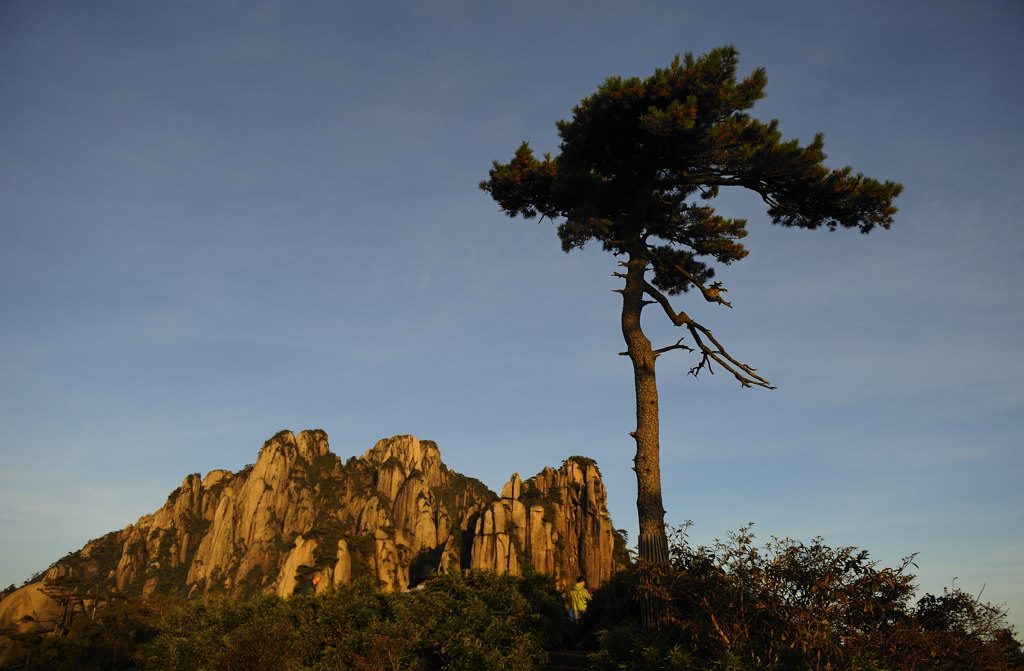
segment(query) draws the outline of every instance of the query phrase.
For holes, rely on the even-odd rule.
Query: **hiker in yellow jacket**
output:
[[[584,577],[580,576],[569,592],[569,617],[572,622],[577,623],[581,620],[587,608],[591,595],[586,586],[586,581]]]

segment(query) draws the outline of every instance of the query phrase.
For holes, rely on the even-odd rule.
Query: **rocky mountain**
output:
[[[20,621],[58,628],[76,603],[103,600],[114,594],[143,597],[160,594],[212,598],[222,595],[245,597],[260,593],[291,594],[304,589],[323,590],[367,576],[384,590],[402,590],[425,579],[432,571],[477,568],[519,574],[528,567],[552,575],[565,589],[577,575],[584,575],[593,586],[604,581],[625,563],[624,541],[614,529],[606,507],[606,493],[596,463],[584,457],[570,457],[557,469],[547,468],[525,482],[514,473],[499,496],[474,479],[447,469],[435,443],[404,435],[382,440],[360,457],[343,461],[329,450],[327,434],[317,429],[296,435],[283,430],[264,444],[255,463],[235,473],[223,470],[188,475],[160,509],[119,530],[92,541],[50,566],[38,579],[0,600],[0,629]]]

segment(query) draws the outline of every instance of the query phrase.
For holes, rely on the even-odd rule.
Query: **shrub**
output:
[[[638,569],[623,572],[599,589],[587,614],[594,647],[592,666],[597,669],[735,669],[887,671],[972,669],[990,671],[1021,668],[1020,645],[1005,622],[1005,611],[958,592],[939,598],[926,595],[915,609],[908,605],[914,591],[911,556],[894,568],[879,567],[865,551],[850,547],[832,548],[816,537],[810,543],[776,538],[758,548],[748,526],[709,547],[689,547],[685,527],[673,534],[669,565],[647,567],[644,582]],[[666,608],[662,627],[656,632],[641,628],[637,600],[646,593]]]
[[[407,625],[406,632],[426,668],[472,671],[479,669],[522,671],[535,669],[544,658],[542,643],[546,620],[533,610],[530,602],[520,590],[522,579],[483,571],[472,571],[464,576],[457,573],[442,575],[429,582],[423,591],[397,596],[395,603],[398,621]]]
[[[160,622],[160,633],[145,649],[146,668],[173,671],[196,671],[213,668],[241,671],[335,670],[382,671],[472,670],[523,671],[535,669],[543,659],[543,633],[551,629],[551,605],[556,598],[552,581],[539,577],[525,579],[485,572],[436,576],[423,590],[404,594],[382,593],[365,580],[319,595],[294,596],[288,599],[266,596],[246,601],[226,599],[214,603],[192,602],[170,611]],[[549,615],[539,613],[536,604],[548,609]]]
[[[301,648],[294,622],[292,605],[276,596],[264,596],[248,600],[224,599],[214,602],[190,601],[170,610],[159,622],[160,633],[144,649],[141,655],[146,668],[156,671],[202,671],[213,668],[237,671],[283,671],[299,668]]]

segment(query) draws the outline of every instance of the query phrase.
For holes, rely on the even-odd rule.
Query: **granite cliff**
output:
[[[478,481],[447,469],[435,443],[404,435],[382,440],[361,456],[342,461],[330,451],[326,433],[316,430],[298,433],[280,432],[264,444],[255,463],[237,472],[221,470],[187,476],[159,510],[90,543],[53,564],[36,579],[0,601],[0,630],[16,622],[19,628],[60,629],[76,610],[118,594],[136,597],[167,595],[213,598],[224,595],[242,597],[263,593],[287,595],[303,589],[323,590],[367,576],[383,590],[402,590],[425,579],[433,571],[477,568],[519,574],[528,567],[551,575],[564,588],[579,574],[598,585],[625,564],[624,544],[607,513],[605,489],[595,462],[583,457],[570,457],[557,469],[547,468],[525,482],[515,473],[498,496]]]

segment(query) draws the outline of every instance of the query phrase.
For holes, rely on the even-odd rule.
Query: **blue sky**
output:
[[[564,255],[550,224],[505,219],[476,184],[525,138],[539,151],[557,151],[554,123],[609,75],[646,76],[679,53],[736,44],[743,70],[768,69],[768,96],[752,112],[804,141],[823,130],[830,164],[905,184],[894,229],[868,235],[769,227],[757,200],[741,193],[719,197],[719,212],[750,219],[749,258],[719,272],[735,309],[686,304],[735,354],[759,368],[779,390],[744,390],[723,374],[690,378],[686,356],[661,359],[663,473],[669,522],[693,521],[692,540],[705,543],[751,521],[763,541],[774,535],[866,548],[885,566],[916,552],[921,589],[935,593],[952,584],[1009,606],[1019,631],[1024,623],[1024,419],[1021,384],[1024,133],[1021,127],[1024,10],[1018,2],[577,1],[543,2],[8,2],[0,4],[0,485],[0,584],[18,583],[84,543],[158,508],[186,474],[250,464],[265,439],[282,429],[323,428],[342,459],[365,451],[379,438],[407,432],[439,443],[445,463],[498,489],[513,471],[526,477],[575,453],[597,458],[608,487],[613,523],[635,535],[631,371],[621,352],[614,259],[596,248]],[[646,323],[656,344],[678,337],[652,313]]]

